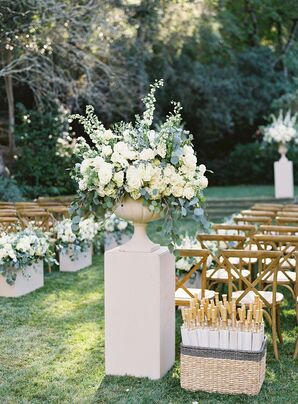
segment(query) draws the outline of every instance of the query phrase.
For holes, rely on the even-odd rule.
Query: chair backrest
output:
[[[261,225],[258,230],[258,233],[266,234],[279,235],[277,234],[283,235],[281,234],[286,234],[291,235],[289,234],[295,235],[297,234],[298,236],[298,226],[288,226],[270,225]]]
[[[52,226],[53,228],[53,219],[50,213],[46,212],[22,211],[17,215],[19,215],[20,221],[23,228],[25,228],[29,226],[31,226],[39,228],[44,231],[49,231]]]
[[[0,209],[0,216],[3,217],[13,217],[17,216],[17,213],[15,209]]]
[[[268,307],[275,306],[276,302],[277,276],[279,265],[279,261],[282,253],[277,251],[264,251],[266,250],[258,251],[236,250],[227,250],[222,252],[225,266],[228,272],[228,295],[230,300],[232,298],[233,286],[233,272],[235,272],[245,287],[243,291],[239,292],[236,299],[236,304],[239,304],[244,297],[250,292],[252,292],[257,296],[259,296],[260,300]],[[242,275],[242,271],[244,259],[257,259],[258,265],[258,272],[256,278],[253,280],[248,279]],[[273,275],[272,290],[272,301],[269,302],[259,293],[266,278]],[[238,264],[236,263],[235,258],[239,258]],[[231,261],[232,258],[233,264]]]
[[[280,217],[284,216],[289,217],[298,217],[298,211],[294,211],[282,210],[283,211],[278,211],[276,215],[276,216],[280,216]]]
[[[255,233],[257,228],[253,225],[249,225],[229,224],[213,224],[212,229],[218,234],[232,234],[237,235],[235,234],[241,235],[248,236]]]
[[[17,231],[20,225],[19,219],[16,217],[12,217],[6,216],[8,217],[0,217],[0,232],[7,232],[5,233],[15,232]]]
[[[251,210],[259,210],[276,211],[281,210],[283,207],[283,205],[281,204],[256,204],[251,207]]]
[[[190,278],[197,270],[201,269],[202,273],[201,282],[201,296],[204,297],[205,295],[206,284],[206,280],[207,260],[209,256],[209,250],[191,249],[176,249],[177,252],[180,258],[181,257],[193,259],[193,263],[190,264],[190,270],[180,279],[176,277],[176,291],[181,288],[191,297],[189,298],[194,298],[194,295],[190,292],[185,284]],[[180,301],[175,303],[179,305]]]
[[[296,216],[277,216],[276,219],[277,224],[284,225],[297,225],[298,223],[298,217]]]
[[[296,265],[292,258],[293,258],[295,252],[298,252],[298,236],[292,235],[270,235],[258,234],[253,237],[253,242],[257,245],[259,250],[266,250],[270,249],[274,251],[278,251],[282,253],[279,264],[280,270],[283,272],[290,282],[291,278],[287,275],[287,270],[291,269],[295,271]]]
[[[288,210],[292,210],[290,209],[297,210],[298,210],[298,204],[287,204],[283,206],[283,209]]]
[[[243,210],[239,213],[244,216],[257,216],[270,217],[274,218],[276,215],[275,211],[257,210]]]
[[[271,217],[257,216],[236,216],[232,219],[238,224],[238,223],[247,224],[256,224],[254,225],[268,224],[268,225],[272,223],[272,219]]]

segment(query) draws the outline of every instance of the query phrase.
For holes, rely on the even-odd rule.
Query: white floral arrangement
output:
[[[25,271],[27,267],[43,259],[48,263],[55,262],[53,249],[52,250],[49,238],[46,234],[39,230],[28,228],[25,230],[14,233],[2,233],[0,237],[0,274],[6,278],[6,282],[10,285],[14,284],[19,271],[26,275]]]
[[[105,243],[109,244],[111,242],[112,244],[113,240],[117,244],[122,244],[125,237],[130,237],[133,233],[133,225],[125,220],[121,219],[113,213],[112,215],[106,215],[106,219],[104,224],[105,234]]]
[[[291,115],[291,111],[287,111],[284,117],[281,109],[277,118],[271,114],[272,123],[266,127],[262,128],[263,134],[263,141],[269,144],[276,143],[286,145],[292,142],[298,143],[298,133],[296,125],[297,123],[297,114]]]
[[[60,252],[64,253],[69,252],[72,257],[76,257],[79,253],[87,250],[91,245],[93,241],[96,237],[98,233],[100,228],[100,224],[96,222],[93,216],[88,217],[88,218],[80,220],[78,224],[78,231],[74,233],[73,229],[72,220],[70,219],[65,219],[57,224],[56,228],[57,238],[57,248]]]
[[[163,235],[171,245],[177,236],[179,227],[178,220],[186,216],[191,217],[204,225],[208,225],[202,207],[204,200],[202,192],[208,185],[208,181],[205,175],[206,167],[202,164],[197,166],[197,160],[192,143],[192,135],[182,127],[181,107],[178,103],[174,103],[174,111],[168,115],[164,123],[153,128],[153,120],[155,108],[155,91],[164,84],[161,80],[152,85],[148,95],[143,99],[145,110],[142,116],[137,116],[135,124],[121,122],[115,125],[110,129],[106,129],[96,116],[92,106],[86,106],[86,117],[79,115],[72,115],[70,119],[78,119],[93,143],[91,147],[82,137],[77,140],[76,155],[80,163],[76,164],[73,176],[77,182],[79,189],[77,201],[73,204],[72,209],[75,230],[79,215],[85,210],[97,213],[108,211],[114,211],[126,195],[136,200],[141,198],[144,204],[151,210],[161,215],[164,221],[163,230]]]
[[[188,257],[178,257],[180,256],[176,257],[176,272],[177,276],[182,275],[186,272],[189,272],[193,267],[196,264],[200,261],[200,258],[186,256]],[[187,235],[182,236],[179,241],[175,246],[176,249],[202,249],[201,245],[197,239],[186,234]],[[207,262],[207,266],[209,267],[210,266],[212,262],[212,258],[208,256]]]

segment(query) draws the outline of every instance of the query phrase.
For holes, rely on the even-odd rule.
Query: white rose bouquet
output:
[[[47,235],[41,231],[29,228],[25,230],[14,233],[2,233],[0,237],[0,274],[6,277],[6,282],[11,285],[15,282],[19,270],[25,275],[25,268],[43,259],[48,263],[55,262],[54,253]]]
[[[262,128],[263,134],[263,141],[268,144],[277,143],[280,145],[286,145],[292,142],[298,143],[298,132],[296,126],[297,114],[291,116],[291,111],[288,111],[283,117],[283,113],[284,112],[280,111],[278,117],[271,115],[272,123],[266,127]]]
[[[143,204],[153,211],[161,215],[164,221],[164,235],[172,243],[178,233],[179,225],[177,220],[187,216],[207,225],[202,206],[204,199],[201,191],[208,186],[208,181],[205,175],[206,169],[205,165],[197,165],[197,160],[192,143],[192,136],[182,127],[181,106],[174,102],[174,111],[167,116],[165,122],[154,128],[153,121],[156,100],[155,95],[156,89],[162,86],[162,80],[151,86],[151,90],[144,100],[145,110],[142,116],[137,116],[135,124],[120,122],[111,129],[106,129],[94,114],[93,106],[86,106],[86,117],[79,115],[72,115],[70,119],[78,119],[93,143],[91,147],[82,137],[77,140],[76,155],[80,162],[76,164],[73,175],[79,186],[78,198],[72,207],[74,231],[78,230],[79,216],[86,208],[89,212],[114,211],[124,197],[129,196],[135,200],[142,198]]]
[[[69,247],[71,247],[71,256],[76,257],[80,252],[85,251],[89,248],[99,232],[100,224],[96,222],[93,216],[81,220],[78,224],[78,231],[74,232],[72,228],[72,223],[71,219],[65,219],[57,224],[56,228],[57,238],[57,248],[60,252],[64,252],[69,251]]]

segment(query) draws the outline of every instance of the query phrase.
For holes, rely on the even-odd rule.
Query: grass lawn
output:
[[[254,197],[265,197],[274,198],[274,186],[268,185],[238,185],[236,186],[218,186],[208,187],[204,192],[206,198],[241,198],[249,197],[247,198]],[[295,196],[298,196],[298,186],[295,186]]]
[[[0,403],[146,403],[216,403],[220,402],[231,403],[298,403],[298,379],[297,364],[292,359],[295,340],[298,329],[295,325],[295,315],[293,301],[286,300],[283,306],[282,316],[284,343],[280,350],[281,361],[277,362],[273,358],[271,341],[269,340],[266,380],[259,396],[254,398],[242,396],[227,396],[203,393],[190,393],[181,389],[179,383],[179,336],[180,312],[177,310],[177,360],[172,370],[161,381],[154,381],[124,377],[105,377],[104,372],[104,318],[103,295],[103,256],[97,256],[93,266],[78,273],[61,273],[55,272],[46,275],[44,288],[29,295],[16,299],[0,298]]]

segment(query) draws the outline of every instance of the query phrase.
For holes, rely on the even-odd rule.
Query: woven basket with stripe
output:
[[[180,379],[182,388],[192,391],[199,391],[214,392],[228,394],[238,394],[257,395],[260,391],[265,377],[266,359],[266,340],[264,340],[262,348],[259,352],[226,350],[185,346],[181,344],[181,370]]]

